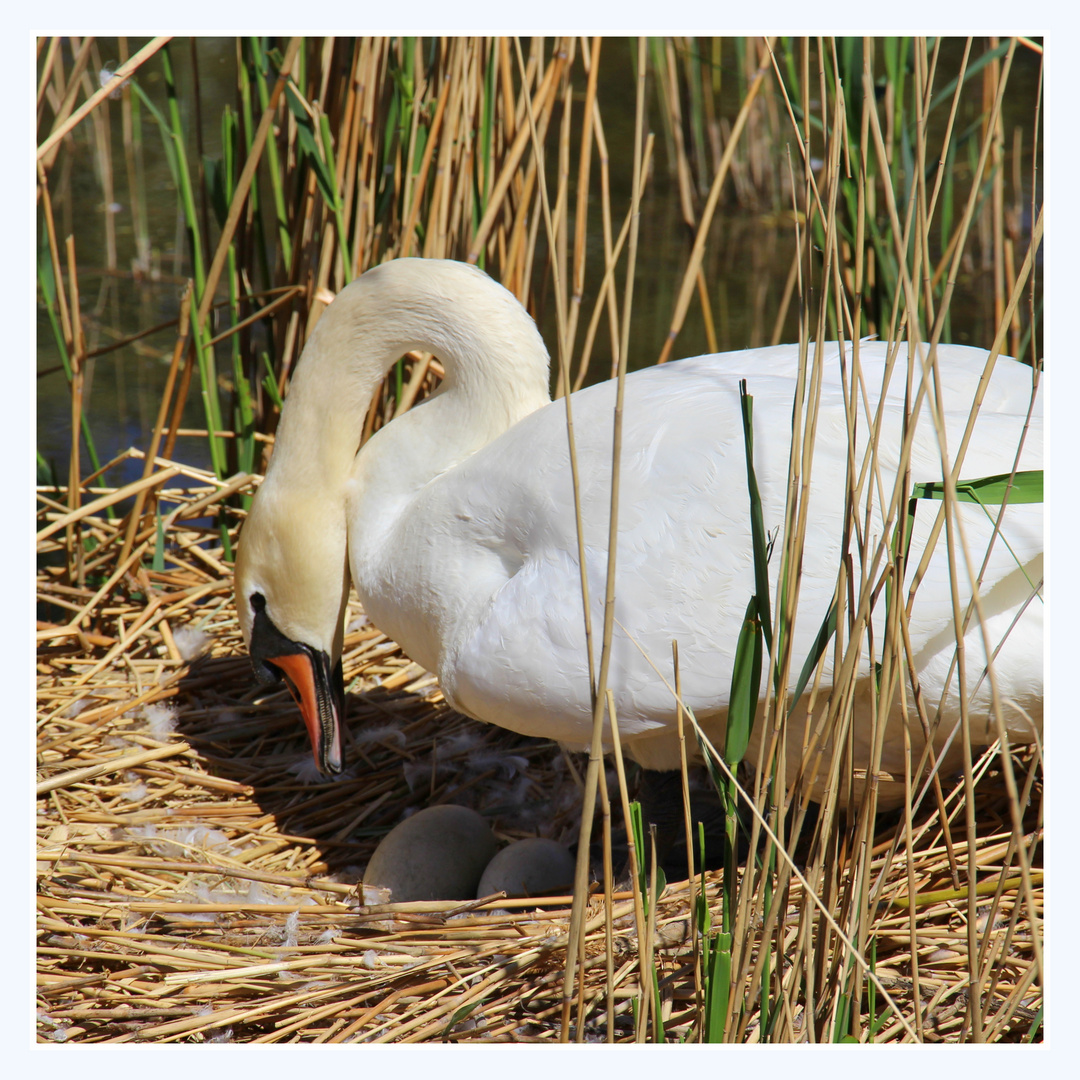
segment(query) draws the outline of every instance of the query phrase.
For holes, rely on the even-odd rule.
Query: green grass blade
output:
[[[137,79],[133,78],[129,83],[136,99],[145,107],[157,124],[162,137],[164,151],[167,164],[175,187],[179,191],[181,183],[175,149],[170,133],[169,127],[160,111],[141,87]]]
[[[289,231],[284,188],[282,184],[282,171],[279,166],[276,139],[270,138],[266,144],[268,174],[274,201],[275,216],[282,256],[282,265],[288,270],[292,264],[292,249]],[[270,71],[269,57],[264,53],[261,40],[255,36],[249,41],[254,62],[255,84],[261,110],[265,112],[268,106],[270,93],[268,82],[276,79],[276,73]],[[255,132],[253,122],[249,121],[246,128],[247,132]],[[253,185],[251,195],[254,200],[257,194],[258,185]]]
[[[352,267],[348,237],[344,222],[343,203],[337,183],[335,157],[329,119],[325,114],[320,114],[321,144],[331,187],[331,197],[329,201],[335,217],[338,239],[343,265],[343,274],[345,285],[351,281]]]
[[[959,480],[956,485],[956,501],[975,503],[981,506],[998,505],[1004,502],[1007,494],[1009,503],[1043,503],[1043,470],[1019,471],[1014,474],[999,474],[971,480]],[[913,485],[912,499],[943,500],[945,495],[944,483],[934,481]]]
[[[995,48],[990,50],[969,64],[964,74],[964,83],[966,84],[989,63],[1006,55],[1009,48],[1009,41],[1005,40]],[[957,81],[955,77],[942,86],[933,97],[929,106],[928,112],[932,112],[939,107],[950,102],[955,92]]]
[[[724,1022],[728,1006],[732,960],[731,949],[731,935],[727,933],[718,933],[712,938],[708,963],[705,969],[705,1019],[703,1037],[706,1043],[719,1043],[725,1041]]]
[[[269,356],[266,352],[262,352],[262,358],[266,371],[262,384],[264,390],[279,412],[283,406],[283,398],[279,392],[277,382]]]
[[[36,450],[37,479],[36,482],[40,486],[59,488],[60,484],[56,471],[55,464],[50,460],[46,460],[41,453],[40,450]]]
[[[450,1041],[450,1035],[454,1027],[466,1019],[478,1008],[483,1004],[485,998],[481,997],[475,1001],[466,1004],[455,1011],[451,1016],[443,1030],[441,1037],[441,1041],[445,1043]]]
[[[72,367],[55,306],[56,286],[51,263],[46,254],[38,263],[38,278],[56,345],[69,386],[72,380]],[[92,471],[97,472],[101,466],[89,425],[85,407],[80,414],[80,428],[85,446],[92,465]],[[111,506],[106,508],[106,514],[111,521],[115,515],[115,509]]]
[[[704,949],[704,960],[707,965],[709,935],[712,920],[706,892],[703,888],[695,894],[695,918]],[[697,821],[700,865],[703,869],[706,865],[705,833],[704,822]]]
[[[836,604],[835,599],[831,604],[824,620],[814,640],[810,652],[807,656],[799,675],[796,685],[790,699],[791,703],[790,710],[793,711],[801,696],[813,672],[824,653],[835,632],[836,626]]]
[[[169,122],[165,130],[171,138],[175,154],[176,171],[175,175],[182,204],[192,253],[194,275],[198,298],[202,297],[206,282],[201,239],[193,187],[186,153],[184,128],[180,113],[179,98],[171,65],[170,46],[166,45],[161,51],[169,106]]]
[[[633,801],[629,803],[632,833],[635,849],[638,854],[638,882],[643,901],[645,917],[648,916],[650,895],[648,887],[647,872],[645,866],[644,851],[644,831],[642,810],[640,802]]]
[[[151,566],[153,571],[159,573],[163,573],[165,568],[164,559],[164,532],[163,521],[159,508],[155,514],[156,520],[156,530],[155,543]]]
[[[319,136],[315,132],[314,122],[308,108],[290,82],[285,89],[286,100],[296,122],[299,145],[306,163],[313,169],[321,194],[328,205],[334,206],[336,186],[321,152]]]
[[[758,615],[757,597],[752,597],[748,603],[736,646],[731,684],[724,754],[725,760],[732,769],[740,762],[745,754],[754,725],[758,704],[763,653],[762,628]]]
[[[1044,1006],[1040,1006],[1032,1020],[1031,1024],[1027,1033],[1024,1038],[1024,1041],[1029,1043],[1034,1042],[1042,1027],[1044,1012]]]
[[[1008,497],[1008,503],[1043,503],[1043,470],[1018,471],[1014,474],[999,474],[968,481],[959,481],[956,486],[956,501],[979,505],[993,522],[994,516],[988,508],[996,505],[1000,506]],[[918,500],[942,500],[944,496],[944,486],[940,481],[914,484],[912,495],[908,503],[908,515],[904,546],[905,558],[910,549],[910,543]],[[1022,568],[1022,564],[1003,534],[999,533],[1000,538],[1016,562],[1017,566]]]
[[[755,593],[758,603],[758,614],[767,647],[771,648],[772,632],[769,598],[767,540],[764,525],[760,495],[753,463],[753,397],[747,393],[746,380],[740,380],[740,401],[742,416],[747,479],[750,503],[750,515],[755,575]]]
[[[859,1041],[847,1031],[850,1019],[851,1000],[847,993],[842,993],[839,997],[838,1006],[834,1026],[832,1042],[837,1044],[855,1042]]]

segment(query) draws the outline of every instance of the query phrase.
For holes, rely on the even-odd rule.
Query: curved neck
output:
[[[371,399],[388,370],[403,353],[414,349],[434,353],[442,362],[447,374],[437,396],[447,399],[433,412],[443,414],[438,434],[439,458],[430,462],[430,476],[442,471],[548,401],[548,354],[532,320],[512,295],[477,268],[444,260],[401,259],[373,268],[344,289],[321,316],[300,358],[280,424],[266,482],[306,489],[343,490],[357,450]],[[425,410],[425,423],[436,419]]]

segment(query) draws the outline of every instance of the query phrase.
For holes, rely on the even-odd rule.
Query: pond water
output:
[[[117,190],[107,206],[88,139],[82,132],[58,158],[51,188],[60,236],[76,235],[84,323],[90,351],[175,318],[189,268],[174,188],[154,123],[144,114],[143,146],[152,251],[151,265],[133,274],[134,236],[120,144],[120,102],[109,102]],[[792,217],[779,206],[751,211],[723,202],[713,222],[704,265],[721,351],[769,343],[796,244]],[[665,159],[662,134],[657,125],[656,164],[642,207],[631,338],[631,367],[654,363],[665,340],[692,240],[681,218],[677,185]],[[146,447],[157,415],[176,333],[171,327],[87,362],[84,406],[103,462],[132,445]],[[625,181],[633,143],[634,86],[630,41],[617,38],[604,44],[600,102],[612,158],[613,216],[620,221],[630,197]],[[62,482],[69,466],[71,402],[45,307],[39,304],[37,343],[37,448]],[[203,153],[212,159],[220,154],[219,118],[223,103],[235,101],[235,43],[233,39],[198,39],[199,106],[205,119]],[[952,341],[989,346],[993,335],[992,281],[984,268],[973,266],[960,282],[953,306]],[[1020,48],[1010,83],[1010,100],[1025,126],[1023,146],[1024,178],[1030,176],[1030,131],[1039,69],[1037,55]],[[709,351],[699,305],[695,301],[672,354],[686,357]],[[190,112],[194,107],[189,41],[178,40],[173,47],[181,98]],[[598,239],[589,252],[591,265],[577,341],[582,339],[600,277],[602,251]],[[174,456],[204,469],[211,466],[203,437],[182,437]],[[139,77],[144,90],[164,109],[165,89],[160,64],[150,61]],[[598,335],[590,381],[607,376],[610,362],[604,330]],[[194,386],[185,411],[184,426],[199,428],[206,422]],[[545,304],[540,327],[555,359],[554,303]],[[116,268],[106,265],[105,214],[112,216],[116,237]],[[119,55],[117,39],[98,39],[101,62],[116,68]],[[123,483],[141,474],[141,462],[132,462],[108,475],[110,483]],[[790,312],[780,340],[797,340],[794,310]],[[962,44],[957,38],[944,52],[957,55]],[[130,39],[129,54],[143,45],[143,39]],[[656,123],[655,97],[650,97],[650,117]]]

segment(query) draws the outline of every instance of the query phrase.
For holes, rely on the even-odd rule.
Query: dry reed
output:
[[[433,681],[372,627],[356,628],[346,640],[345,673],[350,684],[355,774],[333,784],[312,784],[306,775],[307,742],[286,694],[255,696],[229,597],[229,583],[206,564],[223,552],[195,546],[206,533],[176,520],[167,571],[136,573],[162,618],[138,623],[148,604],[135,600],[100,605],[91,649],[112,651],[112,661],[89,680],[95,663],[73,632],[39,626],[39,1032],[44,1040],[94,1042],[558,1041],[570,898],[535,902],[358,906],[354,882],[378,839],[405,811],[448,799],[482,809],[506,840],[536,827],[530,816],[563,806],[549,826],[562,839],[575,835],[580,792],[556,747],[464,721],[445,706]],[[869,869],[884,874],[873,930],[877,975],[927,1041],[955,1036],[964,1013],[963,889],[955,889],[936,813],[923,818],[910,865],[890,858],[893,836],[879,833]],[[1010,835],[1008,802],[989,774],[976,793],[980,833],[974,858],[986,880],[1002,890],[990,923],[978,930],[994,957],[995,982],[983,1008],[995,1037],[1022,1036],[1038,1011],[1030,923],[1018,899],[1015,876],[1005,881]],[[616,894],[612,914],[614,975],[607,976],[603,902],[589,902],[584,945],[585,1039],[606,1038],[605,998],[611,994],[616,1039],[633,1039],[631,1005],[639,993],[638,939],[629,898]],[[697,1018],[687,884],[669,886],[657,905],[655,962],[666,1037],[689,1036]],[[789,950],[804,901],[795,885],[775,930]],[[47,571],[38,580],[43,600],[72,606],[83,600]],[[193,504],[215,488],[207,477],[169,495]],[[213,636],[212,654],[184,659],[192,641],[190,627]],[[788,1020],[794,1038],[805,1035],[803,1010],[797,1005]],[[909,934],[910,882],[916,883],[917,934]],[[492,760],[526,760],[510,781]],[[919,1007],[909,974],[914,951],[920,959]],[[897,1018],[891,1017],[878,1039],[903,1037]],[[709,873],[701,886],[715,902],[719,874]],[[110,526],[93,516],[85,525],[107,540]],[[995,896],[979,896],[980,919],[987,922]],[[759,1038],[752,1022],[743,1038]],[[845,859],[839,880],[854,869]]]
[[[471,724],[448,709],[434,680],[351,609],[344,662],[352,715],[352,770],[332,785],[311,778],[304,736],[286,692],[262,696],[253,684],[232,608],[229,562],[292,363],[324,305],[347,280],[385,257],[408,254],[481,260],[536,312],[554,291],[562,388],[583,377],[606,315],[613,370],[626,363],[630,297],[618,297],[616,268],[633,220],[614,201],[597,82],[603,78],[599,40],[529,41],[438,39],[425,63],[418,43],[378,38],[308,47],[307,83],[264,85],[250,116],[251,141],[216,235],[204,219],[194,231],[217,236],[210,269],[187,296],[152,442],[86,474],[76,451],[65,488],[39,488],[38,657],[38,1038],[80,1042],[553,1042],[576,1039],[696,1041],[702,1037],[702,973],[694,891],[715,909],[722,882],[715,871],[667,888],[645,914],[640,894],[612,894],[609,854],[603,893],[582,902],[578,982],[567,984],[570,901],[362,906],[354,885],[379,838],[409,809],[449,800],[478,807],[506,840],[538,831],[569,841],[578,833],[583,765],[549,743]],[[940,782],[922,807],[891,820],[866,811],[847,824],[828,805],[795,852],[799,876],[782,867],[767,889],[759,866],[740,893],[726,1032],[733,1041],[829,1041],[856,1032],[865,1041],[1019,1040],[1041,1031],[1041,762],[1036,752],[1016,749],[975,763],[953,791]],[[719,116],[719,66],[703,64],[693,40],[674,39],[651,54],[683,220],[693,238],[661,358],[665,360],[695,298],[715,340],[704,258],[725,174],[745,204],[791,208],[799,233],[781,310],[797,310],[802,338],[905,326],[935,341],[943,332],[958,268],[973,249],[989,258],[999,336],[1038,361],[1033,253],[1042,232],[1032,193],[1032,239],[1026,253],[1005,201],[1001,101],[1017,42],[983,65],[986,116],[972,170],[991,175],[991,198],[977,203],[979,183],[940,244],[929,238],[943,174],[908,205],[898,202],[888,167],[899,145],[891,108],[846,120],[836,42],[748,42],[739,54],[740,105],[733,123]],[[53,115],[38,154],[43,221],[72,393],[72,447],[88,429],[80,390],[89,350],[81,328],[76,243],[53,221],[49,172],[66,164],[60,148],[117,82],[94,94],[85,79],[94,40],[76,41],[68,70],[54,38],[42,57],[38,116]],[[221,431],[220,410],[206,407],[213,471],[178,461],[182,403],[216,342],[252,350],[251,329],[273,309],[272,370],[247,369],[256,433]],[[256,171],[277,154],[294,164],[274,206],[275,270],[260,293],[232,259],[259,246],[248,209]],[[443,373],[437,358],[410,355],[371,405],[366,434],[430,393]],[[590,184],[599,186],[601,284],[586,288]],[[845,231],[843,199],[852,196],[857,230],[884,204],[894,248]],[[391,132],[385,114],[390,74],[413,81],[407,121]],[[917,42],[914,55],[925,117],[939,50]],[[91,485],[126,458],[142,461],[142,479],[120,487]],[[610,835],[609,805],[626,784],[599,768],[602,822]],[[825,168],[776,168],[792,128],[804,167],[820,154]],[[876,981],[858,977],[835,929],[841,926]],[[209,326],[224,288],[239,298],[228,323]],[[300,79],[298,40],[282,48],[280,69]],[[117,74],[134,72],[165,44],[157,38]],[[303,152],[302,125],[334,137]],[[771,824],[760,774],[751,793]],[[783,541],[797,559],[800,531],[793,523]],[[854,190],[843,182],[851,160],[863,168]],[[920,134],[921,167],[939,151]],[[125,134],[129,179],[141,171]],[[652,158],[638,142],[643,187]]]

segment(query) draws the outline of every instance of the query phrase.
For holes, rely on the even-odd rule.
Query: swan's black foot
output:
[[[657,863],[670,881],[686,880],[689,864],[686,846],[686,828],[681,773],[677,771],[662,772],[651,770],[642,770],[638,793],[646,829],[646,866],[650,865],[651,854],[648,849],[650,824],[655,826]],[[702,870],[699,823],[704,826],[704,869],[711,870],[722,865],[725,824],[723,807],[719,796],[702,770],[692,770],[689,794],[691,831],[694,871]]]
[[[637,854],[647,873],[651,865],[650,824],[654,826],[657,863],[668,881],[685,881],[688,871],[681,772],[662,772],[641,769],[634,797],[642,806],[645,849]],[[698,822],[703,823],[705,832],[705,870],[717,869],[723,863],[724,814],[721,801],[704,770],[691,770],[690,803],[695,873],[701,870]],[[621,821],[621,814],[617,813],[618,826],[612,829],[612,861],[615,868],[615,891],[625,891],[631,889],[631,872],[626,833]],[[592,880],[603,881],[603,844],[598,838],[589,846]]]

